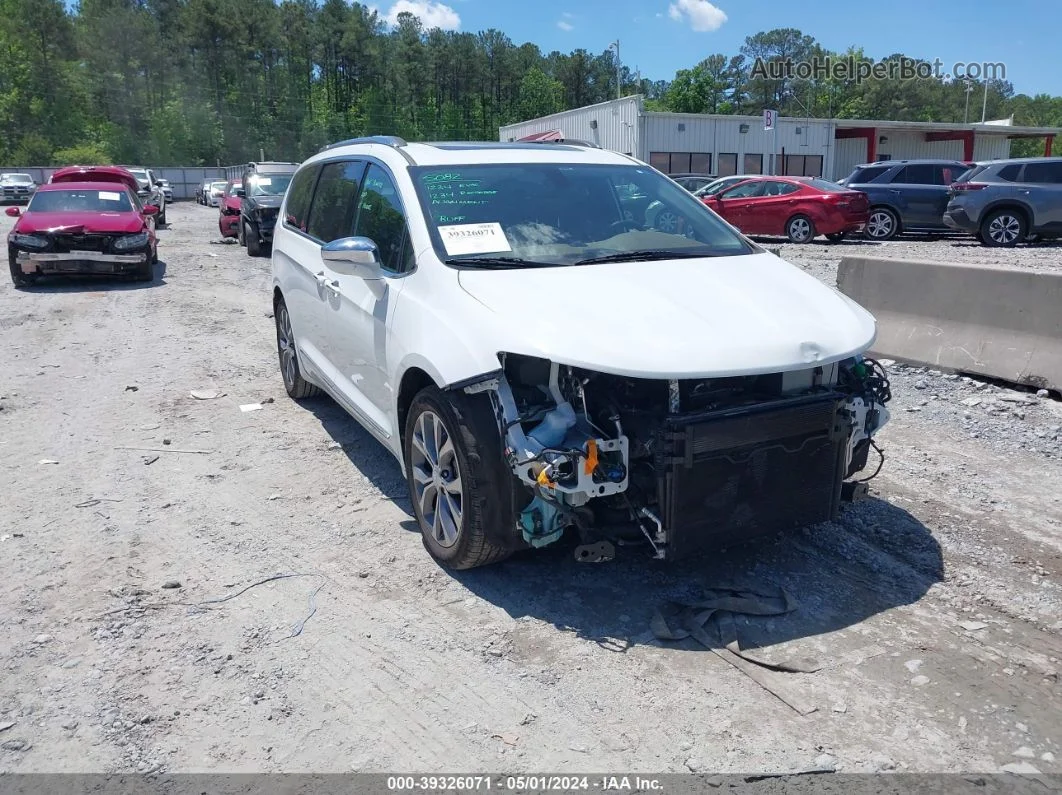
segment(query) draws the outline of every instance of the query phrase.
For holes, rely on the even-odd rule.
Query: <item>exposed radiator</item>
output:
[[[664,526],[668,534],[668,557],[680,556],[706,548],[719,547],[791,528],[818,523],[835,517],[839,506],[847,429],[842,413],[844,398],[834,393],[736,409],[669,418],[659,440],[657,462],[659,496]]]

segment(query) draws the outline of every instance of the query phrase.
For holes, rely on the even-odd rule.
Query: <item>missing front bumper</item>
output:
[[[841,501],[846,450],[850,429],[844,409],[845,397],[831,392],[823,395],[719,412],[669,418],[660,434],[656,467],[661,518],[667,539],[666,557],[673,558],[836,518]]]

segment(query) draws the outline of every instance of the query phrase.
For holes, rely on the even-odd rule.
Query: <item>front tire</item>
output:
[[[12,282],[16,289],[24,289],[33,285],[37,278],[36,274],[24,274],[13,255],[9,257],[9,265]]]
[[[150,282],[154,281],[154,270],[153,257],[150,255],[145,258],[145,261],[138,265],[134,273],[134,279],[138,282]]]
[[[786,234],[790,242],[801,244],[810,242],[816,236],[816,232],[813,221],[805,215],[795,215],[787,221],[785,228]]]
[[[249,222],[243,222],[240,226],[244,229],[243,234],[248,256],[255,257],[261,256],[262,252],[262,246],[257,227]]]
[[[1000,209],[990,212],[983,220],[980,228],[982,244],[991,247],[1013,247],[1025,241],[1027,234],[1027,223],[1021,213],[1008,209]]]
[[[280,367],[286,391],[291,399],[300,400],[318,396],[321,391],[318,387],[308,382],[302,377],[289,313],[283,299],[278,299],[275,304],[274,311]]]
[[[491,541],[505,527],[515,534],[515,519],[512,504],[512,476],[502,460],[498,429],[488,400],[482,396],[469,396],[461,392],[443,393],[433,385],[422,390],[414,397],[406,420],[403,441],[406,475],[415,516],[421,529],[424,546],[433,559],[446,568],[460,570],[496,563],[508,557],[512,550]]]

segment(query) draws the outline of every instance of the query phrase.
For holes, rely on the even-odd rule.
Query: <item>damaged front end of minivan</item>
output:
[[[850,479],[866,468],[872,447],[884,459],[872,436],[888,421],[889,381],[878,362],[858,356],[793,371],[723,377],[664,380],[606,374],[530,356],[502,353],[500,370],[461,386],[465,392],[490,394],[507,461],[527,501],[517,508],[517,529],[530,547],[554,543],[570,528],[579,534],[578,560],[610,560],[617,544],[647,543],[656,559],[669,559],[835,518],[842,502],[858,499],[866,491],[865,482]]]

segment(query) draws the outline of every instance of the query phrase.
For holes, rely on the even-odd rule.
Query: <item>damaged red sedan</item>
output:
[[[223,238],[231,237],[236,239],[239,233],[241,206],[241,198],[237,192],[242,186],[242,180],[231,180],[226,184],[224,192],[219,200],[219,232]]]
[[[793,243],[806,243],[823,234],[830,242],[840,242],[847,234],[864,229],[869,216],[869,201],[865,194],[819,178],[797,177],[755,177],[713,195],[701,197],[704,203],[743,233],[749,235],[785,235]]]
[[[112,181],[58,181],[41,186],[23,213],[16,207],[8,208],[6,213],[19,219],[8,236],[10,274],[16,288],[28,287],[41,276],[67,274],[132,275],[139,281],[152,281],[158,256],[154,217],[159,213],[156,206],[141,206],[135,193],[121,179]]]

